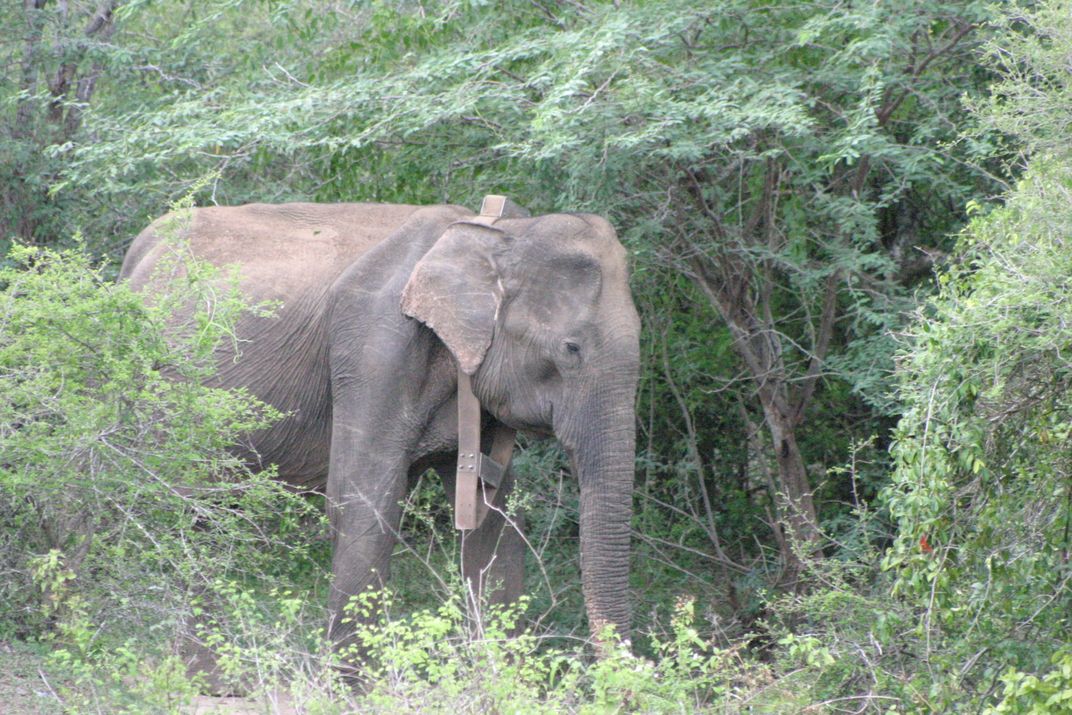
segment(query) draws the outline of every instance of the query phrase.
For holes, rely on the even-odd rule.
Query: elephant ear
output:
[[[453,354],[466,374],[472,375],[480,365],[490,345],[496,320],[503,298],[503,286],[497,266],[496,255],[503,250],[509,241],[508,237],[498,229],[476,223],[458,222],[449,227],[431,249],[415,266],[402,293],[401,309],[404,314],[420,321],[433,330]]]

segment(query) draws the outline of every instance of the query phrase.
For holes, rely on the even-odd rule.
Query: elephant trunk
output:
[[[631,607],[629,596],[629,565],[635,449],[635,419],[633,410],[635,382],[600,391],[581,411],[576,440],[571,440],[567,447],[580,487],[580,541],[583,590],[592,634],[598,636],[605,626],[612,625],[621,638],[629,638]]]

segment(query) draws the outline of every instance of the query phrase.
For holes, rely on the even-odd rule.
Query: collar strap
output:
[[[496,424],[492,440],[491,453],[487,455],[481,452],[481,406],[472,389],[471,378],[458,366],[458,458],[455,485],[455,524],[458,529],[476,529],[481,525],[496,497],[504,476],[509,468],[515,441],[516,431],[500,423]],[[503,196],[489,195],[483,199],[480,214],[468,221],[491,226],[500,218],[528,217],[528,212]]]
[[[481,525],[496,497],[504,476],[509,467],[515,441],[516,431],[500,423],[495,426],[490,455],[481,452],[481,407],[471,387],[471,378],[458,368],[458,424],[459,428],[458,457],[455,487],[455,524],[457,529],[475,529]]]

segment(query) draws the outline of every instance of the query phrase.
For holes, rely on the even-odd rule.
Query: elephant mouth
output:
[[[530,437],[542,440],[546,440],[555,438],[554,432],[547,428],[527,428],[523,431]]]
[[[540,424],[521,419],[509,413],[504,414],[494,413],[495,419],[504,425],[519,432],[523,432],[527,436],[542,439],[547,439],[554,438],[555,435],[551,427],[545,424]]]
[[[546,416],[542,414],[518,414],[518,410],[511,409],[506,400],[497,404],[484,404],[485,409],[500,423],[526,435],[542,439],[554,438],[556,435],[551,417],[552,408],[549,404],[546,409],[537,412],[548,412]]]

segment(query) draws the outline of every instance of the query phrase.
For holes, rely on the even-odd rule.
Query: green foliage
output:
[[[243,584],[235,581],[216,580],[194,604],[194,614],[198,621],[193,636],[203,654],[211,654],[215,666],[212,675],[216,688],[226,691],[276,698],[287,692],[305,712],[340,712],[334,701],[344,702],[348,689],[332,666],[334,662],[324,629],[326,615],[319,596],[310,597],[308,590]]]
[[[901,355],[899,395],[905,406],[892,451],[896,466],[886,498],[899,535],[884,562],[897,573],[896,590],[919,610],[918,628],[937,688],[948,697],[983,697],[1006,668],[1007,694],[1023,686],[1025,694],[1040,680],[1019,671],[1041,672],[1058,649],[1072,638],[1072,591],[1068,559],[1072,502],[1072,468],[1065,439],[1072,430],[1071,383],[1066,357],[1072,338],[1066,319],[1072,309],[1072,246],[1068,239],[1072,216],[1072,182],[1067,144],[1059,150],[1052,141],[1056,131],[1067,137],[1066,114],[1046,102],[1008,103],[1011,96],[1064,91],[1045,80],[1067,56],[1068,36],[1060,32],[1068,8],[1054,2],[1026,15],[1011,9],[1007,26],[1027,27],[1027,32],[1000,38],[1014,50],[1003,58],[1004,78],[987,116],[991,123],[1019,133],[1025,147],[1035,150],[1024,178],[1007,194],[1005,205],[977,215],[960,237],[956,262],[939,276],[940,294],[919,313]]]
[[[1003,698],[997,705],[986,709],[983,715],[999,715],[1004,713],[1030,715],[1048,715],[1072,711],[1072,651],[1066,648],[1053,653],[1052,662],[1053,668],[1044,674],[1041,678],[1011,669],[1000,678],[1004,684]]]
[[[389,712],[393,703],[398,703],[405,711],[418,712],[445,709],[449,703],[476,699],[493,710],[502,710],[505,703],[539,701],[539,686],[549,681],[560,666],[552,660],[531,660],[527,656],[536,649],[533,636],[509,637],[524,607],[523,603],[504,611],[492,609],[479,625],[482,638],[472,639],[469,620],[457,599],[448,599],[433,610],[423,610],[402,618],[392,615],[393,608],[390,594],[369,591],[356,597],[349,614],[356,622],[356,642],[351,653],[343,653],[342,658],[358,661],[360,675],[370,683],[369,702],[378,710]]]
[[[1061,155],[1068,153],[1068,129],[1063,119],[1072,100],[1072,85],[1067,70],[1068,38],[1072,32],[1072,23],[1067,4],[1058,0],[1048,0],[1035,3],[1012,3],[994,18],[997,31],[985,49],[987,63],[995,68],[999,76],[986,99],[974,105],[985,126],[1011,136],[1026,154]]]
[[[906,405],[893,450],[897,467],[886,500],[899,528],[898,537],[885,562],[898,572],[897,591],[915,600],[924,609],[919,626],[937,649],[946,637],[965,661],[983,647],[995,662],[1038,669],[1057,645],[1072,637],[1068,616],[1072,603],[1067,562],[1072,471],[1063,437],[1070,432],[1069,374],[1063,357],[1072,339],[1066,325],[1072,299],[1067,277],[1072,273],[1072,247],[1067,243],[1072,177],[1065,165],[1036,160],[1005,206],[975,220],[964,235],[961,263],[942,276],[942,293],[919,319],[912,335],[912,350],[903,354],[901,397]]]
[[[618,712],[675,713],[717,711],[736,691],[733,683],[746,674],[734,653],[710,647],[696,632],[693,601],[680,602],[672,621],[670,638],[656,643],[657,661],[637,658],[609,632],[603,634],[603,657],[591,663],[580,653],[545,644],[528,629],[514,635],[528,600],[506,609],[493,607],[481,614],[467,613],[460,599],[449,599],[434,610],[423,610],[404,617],[391,616],[393,597],[388,593],[370,591],[355,598],[350,609],[357,622],[356,643],[348,657],[360,663],[359,671],[369,688],[358,704],[363,712],[426,712],[595,713]]]
[[[243,391],[208,387],[201,382],[214,374],[215,355],[234,354],[233,323],[247,307],[234,285],[209,265],[193,261],[178,243],[168,268],[178,277],[148,303],[127,285],[107,282],[82,251],[14,246],[0,275],[0,556],[6,575],[0,600],[0,632],[42,636],[55,626],[62,640],[72,638],[77,651],[104,650],[149,625],[173,630],[189,611],[186,603],[202,582],[223,574],[255,579],[287,573],[277,566],[284,553],[297,570],[321,521],[303,497],[285,491],[268,473],[252,473],[226,451],[243,434],[269,425],[279,414]],[[149,640],[166,647],[159,633]]]
[[[63,646],[53,650],[48,659],[49,669],[66,677],[58,693],[68,712],[185,713],[197,708],[195,697],[207,691],[243,693],[255,698],[288,699],[304,713],[341,713],[348,691],[328,664],[323,632],[324,609],[309,605],[305,594],[218,579],[211,583],[193,601],[192,615],[197,626],[183,636],[183,645],[174,652],[157,652],[134,636],[121,643],[102,644],[98,627],[84,612],[60,625]],[[203,667],[211,663],[211,671],[192,671],[188,668],[189,644],[197,644],[197,659]]]
[[[247,703],[284,703],[304,713],[431,713],[577,713],[583,715],[616,712],[675,713],[724,712],[749,699],[768,682],[764,668],[746,663],[737,649],[717,649],[698,635],[692,600],[679,601],[665,638],[656,639],[657,660],[637,658],[609,632],[603,634],[602,657],[593,661],[580,643],[569,644],[519,627],[527,601],[505,609],[491,606],[478,614],[462,606],[461,593],[435,607],[398,615],[392,593],[370,591],[355,597],[348,612],[357,619],[356,643],[346,652],[330,655],[319,619],[311,620],[302,599],[287,591],[257,592],[235,582],[217,581],[210,589],[214,615],[198,629],[199,638],[215,654],[223,685],[248,696]],[[82,619],[65,626],[68,645],[52,654],[51,667],[66,674],[70,683],[60,690],[74,712],[97,710],[128,713],[183,712],[194,693],[204,687],[203,677],[185,674],[173,655],[145,660],[143,646],[131,642],[107,650],[91,646],[96,639],[91,623]],[[352,689],[335,667],[340,657],[357,664],[361,687]]]
[[[760,696],[759,707],[778,712],[800,712],[821,703],[834,703],[863,712],[903,712],[938,710],[927,699],[926,684],[920,682],[917,672],[920,642],[912,630],[912,611],[889,597],[889,580],[878,573],[876,552],[856,554],[856,558],[810,563],[818,585],[809,592],[783,595],[771,600],[765,621],[771,637],[779,646],[772,650],[777,675],[770,693]]]
[[[147,659],[144,645],[133,639],[104,648],[99,645],[99,626],[82,611],[68,617],[59,629],[65,645],[53,651],[48,658],[51,669],[64,675],[67,683],[58,690],[66,713],[100,712],[103,706],[110,712],[137,715],[162,712],[175,713],[188,706],[200,689],[201,680],[188,677],[186,665],[178,654],[163,654],[156,658]]]

